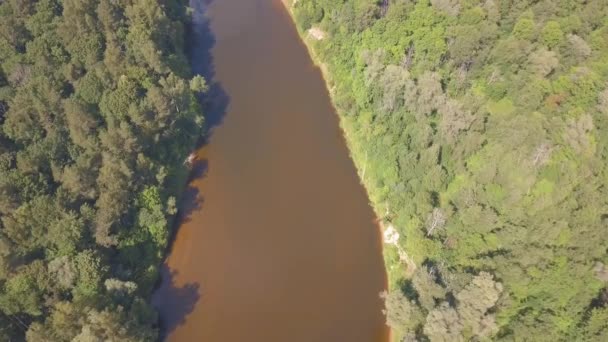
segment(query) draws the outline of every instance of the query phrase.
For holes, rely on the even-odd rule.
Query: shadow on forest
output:
[[[208,81],[209,91],[198,98],[205,112],[205,129],[195,149],[199,149],[208,143],[214,128],[222,124],[229,102],[229,97],[219,82],[215,81],[215,70],[213,61],[212,50],[215,43],[215,38],[211,30],[209,20],[206,14],[206,8],[215,0],[190,0],[190,6],[193,10],[191,24],[188,30],[188,53],[194,75],[201,75]],[[185,322],[186,318],[194,309],[201,296],[199,283],[188,283],[180,287],[174,282],[178,271],[170,269],[165,262],[160,271],[160,281],[157,289],[153,296],[152,303],[160,313],[160,323],[161,335],[163,339]],[[209,162],[205,159],[196,159],[192,165],[186,188],[183,192],[169,245],[170,254],[178,228],[184,223],[189,221],[193,212],[201,209],[203,202],[203,198],[198,188],[191,185],[193,180],[205,177],[209,168]]]

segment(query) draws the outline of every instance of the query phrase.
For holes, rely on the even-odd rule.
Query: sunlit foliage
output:
[[[608,20],[608,3],[602,0],[573,1],[421,0],[298,0],[292,7],[300,31],[314,27],[326,32],[326,39],[308,42],[327,71],[329,86],[354,158],[381,220],[395,227],[401,235],[400,246],[416,264],[416,269],[396,256],[395,246],[387,246],[386,257],[392,287],[385,297],[387,319],[399,339],[426,341],[506,340],[511,341],[600,341],[606,339],[607,280],[596,266],[608,264]]]
[[[176,210],[176,197],[186,172],[183,162],[201,133],[202,117],[194,93],[207,91],[206,81],[199,76],[190,80],[190,68],[184,53],[184,26],[188,23],[186,1],[129,0],[125,1],[74,0],[0,1],[0,341],[148,341],[156,339],[157,318],[148,301],[169,236],[169,227]]]

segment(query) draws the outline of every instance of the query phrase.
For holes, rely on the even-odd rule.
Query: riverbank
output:
[[[386,214],[388,208],[383,208],[381,204],[373,202],[373,194],[369,183],[369,179],[365,179],[366,169],[366,156],[356,153],[359,143],[352,135],[348,125],[345,120],[345,115],[339,109],[335,102],[336,93],[334,80],[328,66],[319,57],[315,50],[314,43],[324,39],[331,39],[324,33],[321,39],[307,31],[303,31],[298,28],[297,22],[293,12],[293,0],[281,0],[298,31],[301,39],[308,51],[312,61],[318,67],[321,72],[333,105],[339,118],[339,123],[349,149],[349,154],[355,165],[361,184],[363,185],[381,228],[383,232],[390,227],[388,223],[383,222],[383,218]],[[393,284],[398,278],[390,276],[396,272],[390,272],[399,266],[400,263],[391,262],[398,259],[398,251],[394,250],[384,250],[387,275],[389,285]]]
[[[281,0],[281,1],[297,29],[301,39],[306,47],[313,62],[320,69],[333,105],[338,116],[341,129],[349,150],[349,154],[355,165],[359,179],[365,190],[368,198],[376,216],[379,226],[383,233],[392,231],[392,226],[383,220],[389,210],[373,200],[374,196],[370,180],[366,178],[367,158],[365,154],[361,155],[355,151],[362,150],[359,146],[360,142],[355,139],[351,133],[349,126],[346,122],[344,114],[335,103],[335,98],[337,95],[334,80],[328,65],[320,59],[315,49],[315,43],[327,39],[332,39],[319,29],[315,30],[321,34],[315,34],[308,31],[302,31],[298,26],[293,10],[294,0]],[[383,250],[385,269],[388,279],[388,290],[397,286],[398,279],[402,278],[403,274],[411,274],[416,267],[414,262],[399,246],[396,241],[387,242],[385,236]],[[391,340],[395,336],[391,333]]]
[[[608,29],[584,14],[608,11],[608,7],[580,3],[565,12],[547,12],[545,7],[514,2],[499,8],[491,4],[469,4],[450,8],[435,2],[387,2],[287,0],[283,0],[313,58],[322,69],[352,156],[377,215],[387,229],[384,250],[392,297],[387,297],[388,321],[396,333],[429,340],[487,339],[526,340],[538,335],[550,340],[576,337],[585,340],[596,340],[600,333],[594,317],[607,314],[605,302],[596,300],[608,291],[598,272],[606,263],[605,239],[596,239],[604,230],[603,217],[578,213],[605,211],[605,204],[592,200],[607,188],[597,165],[608,165],[602,152],[607,143],[600,133],[606,129],[606,46],[594,45],[599,33]],[[455,312],[460,317],[447,325],[436,319]],[[537,64],[551,59],[551,67],[543,72],[535,72]],[[471,294],[479,282],[486,283],[487,294]],[[506,49],[519,50],[521,58],[504,58]],[[581,75],[594,84],[578,90]],[[585,121],[579,140],[569,135]],[[537,31],[522,34],[522,27],[543,28]],[[469,315],[467,307],[476,306],[479,314]],[[572,17],[579,21],[576,27],[567,24]],[[570,52],[582,46],[579,56]],[[490,323],[485,329],[470,328]],[[490,299],[480,305],[479,298]],[[411,260],[411,266],[400,259]]]
[[[350,156],[354,163],[361,182],[366,190],[368,199],[370,199],[369,188],[365,183],[364,175],[365,171],[363,164],[359,162],[358,156],[353,153],[352,145],[356,143],[349,134],[349,130],[345,127],[343,118],[345,117],[339,112],[334,100],[335,91],[333,78],[327,66],[318,56],[314,48],[313,43],[316,40],[321,40],[312,35],[308,32],[303,32],[297,27],[297,23],[293,11],[292,12],[294,0],[280,0],[286,9],[298,31],[302,42],[304,43],[313,62],[320,70],[333,106],[338,114],[340,126],[348,146]],[[382,217],[381,211],[377,211],[379,209],[376,205],[372,205],[377,218]]]

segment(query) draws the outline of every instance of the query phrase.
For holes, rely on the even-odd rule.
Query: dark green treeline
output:
[[[608,341],[608,332],[608,90],[608,1],[596,0],[298,0],[292,9],[303,36],[311,27],[326,33],[322,40],[309,39],[319,61],[328,69],[330,88],[357,165],[380,218],[402,235],[397,246],[387,246],[385,256],[392,289],[386,294],[387,320],[398,340],[413,341]]]
[[[7,0],[0,3],[0,341],[149,341],[157,338],[157,315],[147,302],[158,275],[158,268],[168,241],[169,225],[176,210],[176,199],[188,173],[183,162],[200,135],[203,119],[194,94],[206,88],[203,78],[190,79],[190,67],[184,52],[185,27],[189,19],[185,0]]]

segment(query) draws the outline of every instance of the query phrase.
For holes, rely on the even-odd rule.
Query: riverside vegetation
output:
[[[0,341],[149,341],[157,338],[157,316],[148,302],[169,237],[169,226],[176,211],[176,200],[188,174],[183,162],[200,135],[203,119],[195,94],[206,89],[205,81],[199,76],[191,78],[189,64],[184,52],[185,24],[189,21],[185,0],[9,0],[0,2]]]
[[[384,253],[391,287],[384,295],[387,322],[393,330],[395,341],[608,341],[608,167],[608,3],[602,0],[339,0],[296,0],[289,5],[302,36],[311,36],[311,27],[317,34],[306,42],[323,68],[354,159],[371,200],[385,227],[394,227],[400,236],[396,246],[387,245]]]

